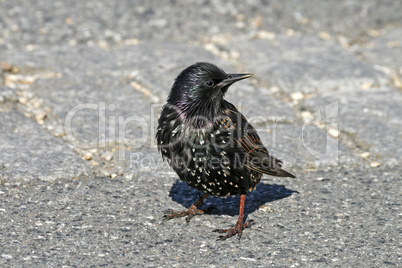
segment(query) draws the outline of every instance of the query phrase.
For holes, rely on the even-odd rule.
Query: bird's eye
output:
[[[207,81],[206,80],[205,85],[208,87],[213,87],[214,86],[214,82],[211,80]]]

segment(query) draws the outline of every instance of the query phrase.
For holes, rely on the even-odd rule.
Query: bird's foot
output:
[[[178,211],[170,210],[166,211],[164,217],[163,215],[163,220],[166,221],[174,218],[178,218],[187,216],[186,219],[187,224],[195,215],[201,215],[205,213],[207,211],[198,209],[195,205],[191,205],[189,209],[182,211]]]
[[[225,240],[237,234],[238,234],[239,241],[242,235],[242,231],[247,228],[250,228],[251,226],[251,225],[255,224],[254,220],[250,220],[243,223],[242,221],[238,221],[236,225],[233,227],[229,229],[214,229],[213,232],[224,233],[226,233],[226,235],[224,235],[218,236],[217,240]]]

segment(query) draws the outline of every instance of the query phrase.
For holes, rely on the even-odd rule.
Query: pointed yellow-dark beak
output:
[[[222,81],[217,85],[219,88],[224,88],[222,87],[228,86],[236,82],[253,76],[253,74],[228,74],[226,79],[225,79]]]

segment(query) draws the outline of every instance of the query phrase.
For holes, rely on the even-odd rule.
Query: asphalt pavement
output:
[[[0,267],[371,267],[400,267],[402,262],[402,164],[402,3],[398,1],[318,1],[127,1],[0,1]],[[284,167],[298,177],[294,179],[264,176],[262,182],[247,196],[245,214],[257,223],[245,231],[240,241],[235,238],[217,242],[213,229],[231,227],[237,220],[239,197],[207,198],[202,206],[210,209],[209,214],[194,217],[188,224],[184,218],[162,222],[163,212],[168,209],[182,210],[192,204],[200,194],[182,182],[157,152],[154,136],[160,109],[165,102],[174,79],[182,69],[198,61],[212,62],[229,72],[249,72],[255,76],[231,87],[226,96],[252,122],[271,153],[284,161]]]

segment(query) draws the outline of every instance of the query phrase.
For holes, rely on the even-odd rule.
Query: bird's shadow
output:
[[[259,183],[255,189],[247,194],[247,198],[244,213],[249,214],[257,210],[266,203],[288,197],[294,193],[299,193],[288,189],[282,185],[274,185]],[[238,215],[240,197],[237,196],[223,198],[217,197],[208,197],[200,208],[208,208],[208,214],[217,215],[228,215],[233,216]],[[169,195],[172,199],[174,201],[180,204],[186,208],[190,207],[202,194],[202,193],[190,187],[184,182],[177,180],[173,185],[170,191]]]

